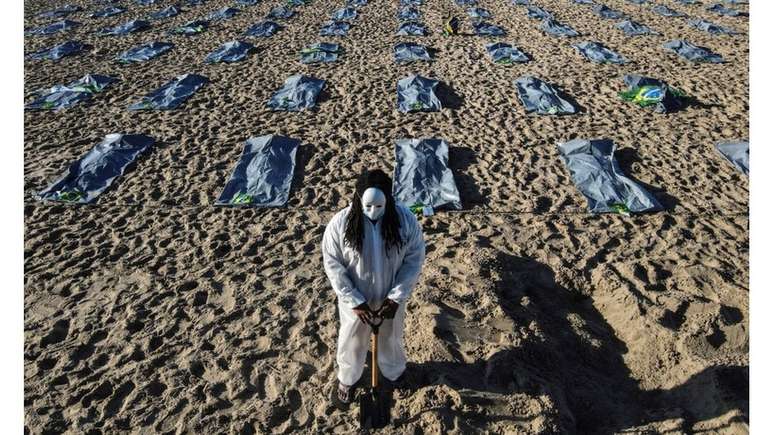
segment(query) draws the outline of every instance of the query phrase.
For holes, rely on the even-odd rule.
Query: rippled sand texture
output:
[[[712,36],[688,26],[685,19],[662,17],[624,0],[604,0],[607,5],[660,32],[658,36],[628,38],[585,6],[562,0],[533,1],[584,35],[571,41],[543,34],[524,11],[505,0],[479,0],[508,34],[507,38],[443,37],[439,31],[448,13],[463,18],[463,33],[473,32],[463,10],[451,0],[428,0],[420,8],[432,33],[426,37],[395,37],[397,1],[370,0],[346,38],[319,38],[318,28],[344,0],[314,0],[271,39],[252,39],[259,51],[238,65],[204,65],[203,58],[225,41],[236,39],[280,1],[272,0],[248,8],[213,0],[131,36],[98,38],[90,32],[158,11],[172,2],[143,7],[125,0],[131,10],[114,18],[90,19],[92,1],[70,0],[86,10],[67,17],[85,24],[67,35],[25,37],[25,53],[74,38],[94,46],[88,53],[62,60],[25,62],[25,93],[99,72],[121,80],[90,103],[59,112],[25,112],[25,426],[30,433],[186,433],[353,432],[358,428],[356,406],[348,414],[334,410],[328,399],[334,379],[337,320],[335,297],[323,273],[319,248],[324,227],[335,211],[347,205],[358,171],[371,166],[393,171],[395,138],[432,136],[445,139],[465,210],[422,219],[429,255],[409,308],[406,343],[410,360],[407,389],[395,392],[392,433],[682,433],[696,431],[747,433],[748,407],[748,181],[712,148],[718,140],[748,138],[748,17],[720,17],[700,6],[660,0],[669,7],[743,32],[734,36]],[[650,189],[668,210],[634,217],[590,215],[554,144],[577,137],[615,139],[623,171]],[[212,207],[249,137],[273,133],[302,139],[288,208],[268,210],[236,210]],[[36,202],[34,196],[109,132],[144,133],[160,142],[91,206],[75,207]],[[693,105],[679,113],[662,116],[618,100],[623,74],[636,72],[660,78],[696,97]],[[542,117],[525,114],[512,81],[523,74],[537,75],[569,93],[584,110],[577,116]],[[444,81],[449,106],[438,113],[401,115],[396,106],[396,81],[413,72]],[[126,106],[183,72],[202,74],[212,81],[177,111],[130,113]],[[328,81],[318,109],[302,113],[269,112],[264,104],[287,77],[300,72]],[[243,9],[239,15],[195,37],[167,36],[165,30],[228,5]],[[677,37],[713,49],[729,61],[724,64],[690,64],[659,46]],[[346,52],[337,65],[307,66],[298,63],[298,50],[314,41],[340,42]],[[153,40],[174,42],[176,48],[151,62],[124,67],[111,61],[121,51]],[[534,58],[529,64],[507,67],[491,64],[483,44],[497,40],[512,42]],[[437,50],[432,64],[394,66],[391,46],[411,39]],[[622,66],[592,64],[569,45],[586,40],[599,41],[632,61]],[[35,15],[64,3],[26,0],[25,27],[49,22]]]

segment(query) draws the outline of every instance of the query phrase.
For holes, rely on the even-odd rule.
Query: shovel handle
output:
[[[372,332],[371,337],[371,354],[372,358],[371,365],[371,384],[374,389],[378,387],[378,357],[377,359],[378,351],[378,329]]]

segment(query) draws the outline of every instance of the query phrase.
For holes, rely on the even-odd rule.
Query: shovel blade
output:
[[[391,417],[390,412],[391,405],[389,396],[383,390],[374,390],[372,387],[371,391],[366,392],[360,396],[360,423],[361,429],[376,429],[385,427],[390,424]]]

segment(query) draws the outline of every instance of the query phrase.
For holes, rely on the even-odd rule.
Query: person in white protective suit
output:
[[[410,210],[401,204],[396,204],[391,193],[392,183],[390,177],[381,170],[365,171],[359,178],[352,203],[335,214],[325,229],[322,246],[324,268],[337,297],[340,322],[336,355],[338,384],[332,393],[332,400],[339,409],[346,409],[353,400],[354,385],[361,378],[370,344],[371,327],[365,322],[383,316],[384,321],[379,330],[378,366],[382,375],[391,381],[397,381],[405,370],[407,361],[403,340],[403,333],[406,304],[418,280],[425,256],[425,244],[420,224]]]

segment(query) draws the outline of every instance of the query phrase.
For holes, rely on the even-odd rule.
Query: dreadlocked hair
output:
[[[345,243],[356,250],[358,254],[362,254],[364,234],[365,217],[362,211],[362,205],[361,198],[366,189],[373,187],[380,189],[384,194],[386,199],[385,210],[382,219],[381,231],[385,249],[388,254],[392,248],[400,248],[404,243],[400,235],[400,220],[392,193],[392,179],[380,169],[363,171],[357,181],[355,191],[347,218],[345,234]]]

